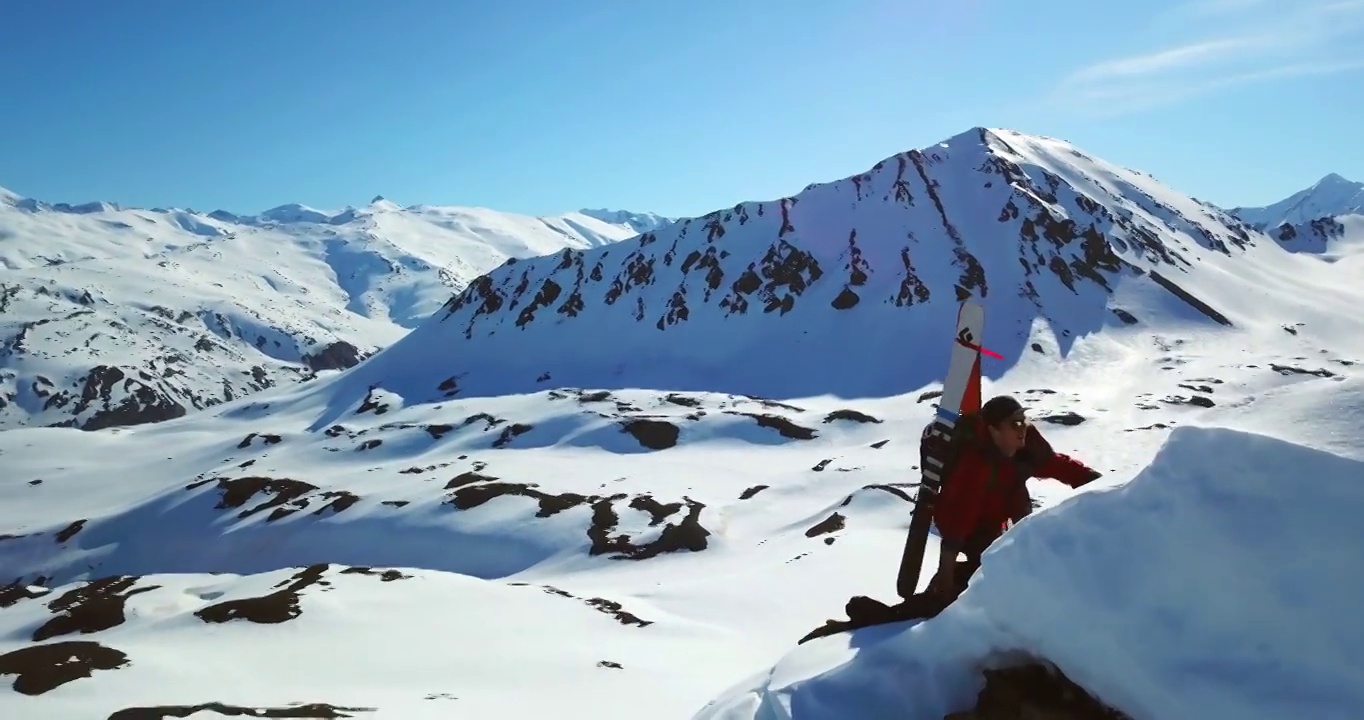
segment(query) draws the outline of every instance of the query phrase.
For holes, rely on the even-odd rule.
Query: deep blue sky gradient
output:
[[[1269,203],[1334,172],[1364,180],[1364,0],[1152,0],[1137,2],[973,0],[687,0],[683,2],[607,0],[290,0],[286,2],[13,0],[0,3],[0,187],[53,202],[113,201],[128,205],[256,212],[292,201],[332,210],[382,194],[397,203],[474,205],[539,215],[597,206],[692,216],[745,200],[770,199],[865,170],[884,157],[985,124],[1062,137],[1101,157],[1149,172],[1177,189],[1223,205]]]

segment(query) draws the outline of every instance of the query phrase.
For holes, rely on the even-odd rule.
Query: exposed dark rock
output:
[[[1232,325],[1230,320],[1207,304],[1156,271],[1148,273],[1153,280],[1179,298],[1209,318],[1221,324],[1228,326]]]
[[[758,396],[752,395],[743,395],[744,398],[760,404],[769,409],[782,409],[794,412],[805,412],[805,409],[797,406]]]
[[[1111,310],[1115,316],[1116,316],[1124,323],[1130,325],[1136,324],[1140,321],[1136,317],[1129,312],[1125,310],[1117,308],[1112,308]]]
[[[82,519],[73,522],[62,530],[55,534],[54,539],[59,543],[64,543],[73,537],[82,530],[87,520]]]
[[[83,678],[91,677],[95,670],[112,670],[129,665],[127,655],[121,651],[102,645],[98,642],[73,640],[25,647],[0,655],[0,676],[16,676],[12,686],[16,692],[31,696],[41,695],[67,683]]]
[[[493,428],[501,424],[507,422],[503,419],[494,417],[486,413],[479,412],[466,418],[461,422],[461,427],[466,427],[476,422],[481,421],[485,423],[485,431]]]
[[[833,460],[833,458],[827,458],[820,461],[813,466],[812,466],[811,470],[815,472],[820,472],[824,471],[827,467]]]
[[[860,302],[860,298],[850,287],[845,287],[841,292],[831,303],[832,307],[839,310],[846,310],[854,307]]]
[[[255,438],[260,437],[266,445],[273,445],[282,442],[282,437],[274,434],[260,434],[253,432],[247,435],[237,446],[240,450],[250,447]]]
[[[870,484],[862,487],[857,492],[862,492],[872,490],[883,491],[894,495],[907,502],[914,502],[914,499],[906,492],[895,485],[881,484]],[[840,506],[846,506],[851,503],[852,498],[855,493],[846,497]],[[917,486],[919,483],[897,483],[897,485],[912,486]]]
[[[118,710],[109,716],[108,720],[164,720],[168,718],[186,718],[199,713],[212,713],[228,717],[328,719],[356,717],[351,713],[365,713],[376,712],[377,708],[335,706],[327,703],[312,703],[275,707],[248,707],[215,702],[196,705],[141,706]]]
[[[834,512],[826,519],[809,528],[805,532],[805,536],[811,538],[841,530],[845,528],[845,517],[838,512]]]
[[[978,695],[975,708],[949,714],[943,720],[1132,720],[1128,716],[1106,705],[1067,678],[1053,665],[1036,662],[1004,668],[984,670],[985,685]]]
[[[568,592],[553,586],[539,586],[543,591],[549,594],[572,599],[577,599],[602,613],[610,615],[623,625],[633,625],[641,628],[653,624],[653,621],[643,620],[637,616],[624,610],[622,605],[617,602],[598,597],[584,599],[573,595]],[[513,586],[527,586],[527,583],[519,582],[508,583]]]
[[[1310,370],[1300,367],[1283,365],[1271,363],[1270,369],[1282,375],[1303,374],[1326,378],[1332,377],[1336,377],[1336,374],[1328,370],[1322,369]]]
[[[1162,402],[1174,405],[1192,405],[1206,408],[1215,407],[1215,402],[1208,397],[1197,395],[1193,395],[1189,397],[1177,396],[1173,395],[1162,398]]]
[[[241,512],[238,517],[243,519],[259,512],[283,505],[319,489],[317,486],[302,481],[285,478],[275,478],[253,476],[233,479],[220,478],[216,480],[221,491],[220,501],[215,505],[215,509],[229,509],[242,507],[259,493],[272,496],[270,500]]]
[[[1086,421],[1086,418],[1073,412],[1064,413],[1049,415],[1039,418],[1041,421],[1059,425],[1072,426],[1078,425]]]
[[[131,589],[139,578],[135,576],[112,576],[89,582],[65,593],[48,603],[48,608],[57,614],[33,632],[32,638],[36,643],[54,637],[75,633],[87,634],[102,631],[122,624],[125,619],[124,609],[127,599],[134,595],[156,589],[155,585]]]
[[[454,429],[453,425],[445,424],[434,424],[425,426],[425,430],[435,439],[439,440],[447,433]]]
[[[355,414],[362,414],[373,411],[377,416],[384,414],[389,410],[389,406],[378,399],[375,392],[376,388],[372,386],[367,391],[360,405],[355,412]]]
[[[593,498],[575,493],[552,494],[541,491],[529,484],[521,483],[495,482],[472,484],[472,479],[465,483],[455,487],[447,502],[460,510],[468,510],[482,505],[495,498],[505,496],[521,496],[536,500],[540,506],[536,517],[550,517],[558,513],[576,506],[588,504]],[[473,474],[467,473],[450,482],[451,486],[459,479]]]
[[[445,486],[445,490],[451,490],[478,482],[492,482],[499,478],[492,476],[484,475],[474,471],[467,471],[452,478]],[[457,508],[460,505],[456,504]]]
[[[533,426],[521,423],[515,423],[503,429],[499,436],[492,444],[492,448],[501,448],[507,446],[515,437],[531,430]]]
[[[739,496],[739,500],[746,500],[751,498],[763,490],[767,489],[771,486],[765,485],[756,485],[743,490]]]
[[[655,540],[639,544],[625,534],[611,535],[619,522],[619,518],[612,505],[613,498],[602,498],[592,501],[593,517],[587,533],[592,544],[589,553],[593,555],[612,553],[618,559],[646,560],[664,553],[685,550],[698,553],[708,547],[707,537],[711,534],[699,522],[700,513],[705,507],[702,503],[686,498],[687,513],[678,523],[666,525]]]
[[[784,417],[778,415],[749,413],[726,410],[727,413],[746,416],[752,418],[762,427],[775,429],[784,437],[793,439],[808,440],[817,437],[817,433],[812,429],[797,425]]]
[[[847,420],[862,423],[882,423],[883,421],[877,418],[852,409],[839,409],[829,413],[822,421],[827,424],[837,420]]]
[[[357,365],[362,358],[361,352],[352,344],[346,341],[334,341],[315,354],[304,354],[302,359],[304,364],[315,372],[330,370],[343,370]]]
[[[194,615],[207,623],[223,623],[238,619],[261,624],[277,624],[296,618],[301,614],[299,593],[306,587],[316,584],[328,585],[322,576],[329,566],[325,564],[316,564],[301,570],[289,579],[275,586],[278,590],[263,596],[226,601],[207,606],[196,611]]]
[[[359,501],[359,497],[347,491],[322,491],[310,496],[302,497],[292,500],[286,505],[275,508],[266,519],[272,522],[306,509],[309,505],[311,499],[320,498],[328,501],[311,514],[318,516],[329,510],[335,513],[340,513],[349,508]]]
[[[656,500],[651,495],[645,494],[631,498],[629,506],[634,509],[649,513],[651,517],[650,526],[657,526],[669,517],[681,510],[683,506],[683,502],[662,503]]]
[[[663,399],[667,402],[686,407],[698,407],[701,403],[700,399],[685,396],[675,393],[671,393]]]
[[[47,594],[48,589],[30,585],[17,579],[7,585],[0,586],[0,609],[12,606],[23,600],[34,599]],[[0,539],[11,538],[16,536],[0,536]]]
[[[155,387],[134,376],[137,372],[100,364],[91,369],[84,378],[80,399],[73,408],[72,415],[80,415],[98,402],[100,407],[80,427],[85,430],[94,431],[108,428],[153,423],[180,417],[186,413],[186,408],[174,400],[159,386]],[[121,383],[122,399],[116,403],[112,395]]]
[[[677,426],[667,421],[646,419],[634,419],[622,422],[623,431],[633,436],[643,447],[654,450],[660,450],[674,447],[678,441],[680,430]]]
[[[390,582],[403,579],[411,579],[413,576],[402,573],[395,569],[390,569],[379,571],[367,566],[353,566],[342,569],[339,574],[359,574],[379,577],[382,582]]]

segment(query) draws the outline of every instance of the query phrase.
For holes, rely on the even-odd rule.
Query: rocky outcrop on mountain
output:
[[[0,192],[0,429],[19,426],[69,426],[91,430],[164,420],[273,387],[312,379],[316,373],[349,369],[404,334],[475,277],[508,258],[542,255],[567,247],[583,249],[634,236],[633,226],[622,219],[619,225],[580,214],[538,218],[473,208],[419,206],[405,209],[379,197],[368,206],[331,214],[291,204],[254,216],[174,210],[124,208],[111,203],[53,204]]]
[[[1327,241],[1344,235],[1345,227],[1337,217],[1321,217],[1299,224],[1283,223],[1273,230],[1273,234],[1279,241],[1288,245],[1310,240]]]
[[[978,696],[976,706],[969,710],[949,714],[943,720],[1131,720],[1128,716],[1108,706],[1077,685],[1049,663],[1032,661],[984,671],[985,684]]]
[[[1266,239],[1222,211],[1168,190],[1146,176],[1102,162],[1059,140],[979,127],[933,147],[900,153],[849,179],[810,186],[796,195],[771,201],[743,203],[669,225],[614,245],[509,261],[452,297],[432,320],[403,341],[411,367],[437,366],[442,378],[458,375],[463,394],[530,390],[539,377],[576,385],[652,384],[662,364],[672,368],[670,379],[697,377],[677,389],[697,388],[711,363],[744,362],[757,366],[743,384],[711,389],[772,395],[830,390],[801,381],[824,372],[791,360],[814,338],[875,351],[907,352],[924,332],[947,332],[958,301],[970,296],[985,300],[997,332],[1025,331],[1033,317],[1046,317],[1061,337],[1092,331],[1104,320],[1077,321],[1071,306],[1103,306],[1118,283],[1130,278],[1162,282],[1176,302],[1191,302],[1210,318],[1230,319],[1227,310],[1199,297],[1185,277],[1200,272],[1199,260],[1216,255],[1236,258]],[[904,390],[931,379],[901,377],[888,389],[871,367],[831,381],[844,393]],[[555,344],[593,334],[574,354],[530,357],[521,349],[541,342]]]

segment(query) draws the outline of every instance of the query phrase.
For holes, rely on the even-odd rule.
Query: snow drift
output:
[[[1356,719],[1364,705],[1364,626],[1358,619],[1358,597],[1364,589],[1364,526],[1356,517],[1364,502],[1364,463],[1257,435],[1212,428],[1176,428],[1148,468],[1123,487],[1084,493],[1023,521],[984,556],[981,570],[957,602],[934,620],[871,629],[815,641],[790,653],[768,673],[706,706],[696,720],[860,718],[938,718],[969,707],[981,684],[980,670],[1022,653],[1048,659],[1078,684],[1135,720],[1197,717],[1218,720]]]

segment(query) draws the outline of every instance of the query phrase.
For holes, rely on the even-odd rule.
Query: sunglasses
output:
[[[1026,417],[1020,416],[1016,416],[1006,420],[1004,423],[1015,430],[1024,431],[1028,428],[1029,422]]]

